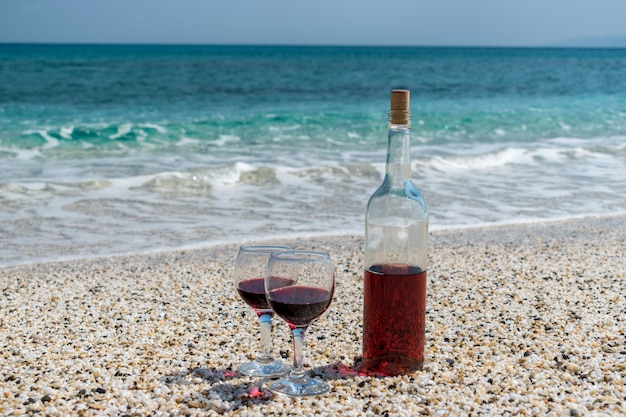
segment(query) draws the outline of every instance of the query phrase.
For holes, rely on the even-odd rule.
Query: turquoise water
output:
[[[409,88],[412,94],[413,132],[413,178],[430,205],[432,229],[623,213],[626,201],[626,49],[551,49],[222,46],[19,45],[0,45],[0,265],[49,259],[126,253],[291,235],[362,232],[364,203],[381,180],[385,155],[388,96],[392,88]]]

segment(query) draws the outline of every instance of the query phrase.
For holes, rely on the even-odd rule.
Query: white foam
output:
[[[123,123],[117,127],[117,133],[109,136],[109,139],[114,140],[118,139],[118,138],[122,137],[131,132],[132,128],[132,124],[130,123]]]
[[[0,152],[3,152],[14,155],[17,160],[25,161],[29,161],[42,156],[40,149],[36,148],[30,149],[10,148],[4,147],[0,147]]]
[[[293,131],[298,129],[302,126],[299,124],[293,124],[295,125],[287,126],[269,126],[268,129],[271,132],[276,132]]]
[[[51,149],[59,145],[59,141],[55,138],[50,135],[47,130],[39,129],[33,130],[27,130],[22,132],[23,135],[37,134],[43,139],[45,140],[45,144],[39,148],[44,150]]]
[[[445,172],[456,171],[454,172],[467,171],[491,170],[509,164],[534,164],[532,153],[520,148],[508,148],[497,152],[466,156],[435,156],[428,162],[426,167],[436,171]]]
[[[143,129],[139,129],[137,132],[137,135],[136,140],[139,142],[145,142],[145,140],[148,136],[147,131],[146,133]],[[147,144],[145,145],[149,146],[151,145]]]
[[[1,173],[0,197],[12,202],[11,212],[0,212],[0,219],[16,237],[14,242],[36,252],[36,247],[28,243],[33,236],[21,236],[17,226],[11,229],[12,218],[33,219],[34,229],[47,237],[46,256],[56,247],[79,251],[139,252],[156,248],[220,242],[335,233],[339,231],[362,233],[364,204],[380,183],[385,157],[384,145],[343,148],[271,145],[253,152],[241,151],[240,137],[227,135],[219,137],[227,151],[186,152],[130,152],[126,156],[75,160],[36,160],[9,164]],[[448,143],[419,143],[415,148],[416,185],[423,193],[431,212],[431,230],[541,221],[593,214],[609,214],[623,210],[626,191],[624,138],[595,139],[556,138],[523,143],[470,143],[453,146]],[[21,153],[29,160],[40,154],[41,147]],[[183,136],[176,145],[199,142]],[[0,149],[3,153],[18,154],[15,149]]]
[[[218,140],[209,143],[216,146],[224,146],[232,142],[238,142],[242,139],[238,136],[234,135],[220,135]]]
[[[242,173],[252,171],[256,169],[253,165],[241,162],[238,162],[233,165],[231,165],[215,169],[211,172],[212,180],[212,184],[215,186],[227,186],[235,184],[239,182]]]
[[[604,164],[619,165],[625,163],[619,154],[626,148],[626,137],[619,137],[587,139],[559,137],[554,139],[539,140],[530,145],[522,143],[514,144],[488,144],[467,146],[463,144],[453,148],[448,145],[424,147],[420,148],[420,155],[433,155],[425,160],[420,159],[416,166],[417,170],[430,170],[438,172],[458,173],[463,172],[477,172],[495,170],[507,166],[520,165],[538,167],[545,164],[561,164],[566,169],[570,169],[575,159],[580,165],[577,169],[585,170],[584,166],[593,166],[593,160],[600,161]]]
[[[124,189],[131,190],[135,188],[140,189],[151,189],[157,191],[175,191],[180,194],[184,194],[188,192],[194,194],[196,190],[203,187],[222,188],[228,188],[239,183],[242,173],[253,171],[258,167],[242,162],[232,163],[227,165],[193,169],[188,171],[165,171],[149,175],[142,175],[133,177],[114,179],[110,182],[120,190]]]
[[[65,139],[70,140],[72,139],[72,134],[74,130],[74,126],[70,126],[66,127],[61,127],[59,133],[61,137]]]
[[[153,129],[160,133],[164,134],[167,133],[167,128],[164,127],[157,124],[151,123],[143,123],[145,124],[141,124],[140,127],[145,128]]]
[[[182,146],[192,145],[200,143],[200,141],[196,139],[183,136],[175,145],[179,147]]]

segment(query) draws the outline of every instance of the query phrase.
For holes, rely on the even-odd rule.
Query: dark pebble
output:
[[[92,390],[92,391],[96,393],[102,394],[106,393],[106,390],[103,388],[99,387]]]
[[[53,399],[48,395],[46,395],[42,397],[41,401],[44,402],[49,402]]]

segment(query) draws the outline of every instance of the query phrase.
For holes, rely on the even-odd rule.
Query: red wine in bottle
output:
[[[366,269],[364,280],[364,301],[369,307],[364,313],[364,325],[363,364],[369,372],[382,375],[398,375],[420,370],[423,364],[424,352],[426,285],[427,272],[408,265],[376,265]]]

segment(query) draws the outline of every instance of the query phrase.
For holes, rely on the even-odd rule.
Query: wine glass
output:
[[[329,386],[324,382],[310,378],[302,367],[304,336],[308,326],[326,311],[330,304],[333,296],[335,284],[334,268],[329,253],[297,250],[271,254],[269,259],[265,281],[265,288],[267,301],[276,314],[286,321],[290,328],[292,333],[294,356],[294,366],[288,377],[284,377],[272,383],[269,387],[271,391],[292,396],[307,396],[323,394],[329,390]]]
[[[260,348],[256,355],[256,359],[239,365],[238,369],[240,373],[248,376],[265,377],[276,377],[286,374],[291,369],[288,365],[273,358],[271,352],[271,332],[273,312],[267,302],[264,287],[264,278],[270,253],[291,250],[293,248],[286,246],[254,246],[246,245],[239,248],[236,260],[234,277],[236,290],[240,296],[257,314],[260,324]]]

